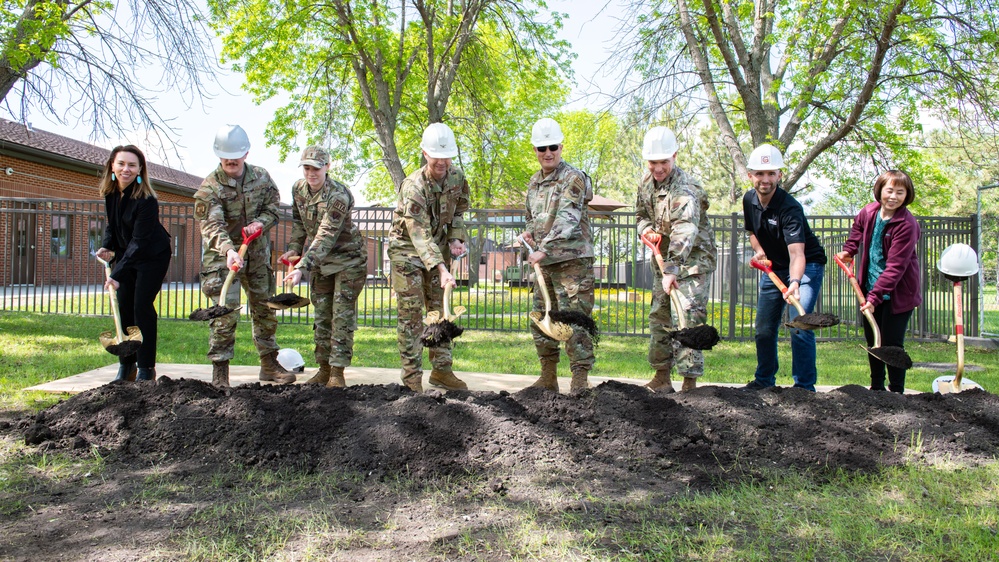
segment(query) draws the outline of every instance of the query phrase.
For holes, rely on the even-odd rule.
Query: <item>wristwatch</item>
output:
[[[799,279],[790,278],[789,281],[788,285],[792,284],[793,283],[798,283],[800,287],[801,283],[801,280]]]

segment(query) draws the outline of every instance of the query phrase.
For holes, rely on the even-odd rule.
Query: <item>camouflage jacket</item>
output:
[[[318,266],[323,275],[332,275],[368,262],[365,242],[351,216],[355,200],[347,186],[327,176],[324,187],[315,193],[311,193],[309,183],[303,179],[296,181],[292,188],[293,208],[293,221],[291,238],[288,244],[288,250],[294,251],[302,256],[295,268],[310,271]],[[307,239],[311,240],[307,250],[303,253],[304,245]]]
[[[441,263],[450,264],[449,240],[454,239],[465,241],[466,235],[463,215],[470,207],[470,191],[463,172],[452,165],[440,185],[429,176],[425,166],[406,177],[400,188],[397,206],[393,215],[388,252],[391,260],[403,260],[430,270]]]
[[[265,169],[245,163],[245,171],[241,180],[230,179],[220,166],[204,180],[195,196],[195,219],[200,220],[203,245],[202,271],[213,271],[226,268],[226,255],[229,249],[237,250],[242,241],[242,228],[255,221],[263,223],[264,234],[251,243],[247,255],[256,260],[265,260],[269,265],[270,253],[268,232],[279,220],[279,193],[277,187]]]
[[[539,264],[544,265],[580,258],[594,257],[587,205],[592,198],[592,190],[589,179],[585,174],[562,160],[553,172],[544,177],[541,170],[534,174],[528,184],[526,202],[526,230],[531,233],[538,250],[548,254]]]
[[[657,185],[650,172],[646,173],[638,192],[636,205],[637,227],[639,236],[648,226],[661,235],[664,241],[668,240],[668,246],[664,249],[660,245],[666,267],[665,273],[684,277],[700,274],[709,274],[715,269],[716,251],[713,231],[707,213],[709,206],[708,198],[698,181],[678,167],[674,167],[672,172],[663,183]]]

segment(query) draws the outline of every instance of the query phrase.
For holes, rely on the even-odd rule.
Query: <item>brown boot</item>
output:
[[[429,379],[429,383],[433,386],[439,387],[448,390],[467,390],[467,384],[456,377],[450,369],[444,370],[432,369]]]
[[[327,388],[341,388],[346,387],[344,375],[344,367],[336,366],[331,366],[329,379],[326,385]]]
[[[572,371],[572,376],[570,384],[570,393],[578,393],[590,388],[587,378],[588,378],[588,370],[579,368]]]
[[[320,367],[318,371],[315,375],[305,382],[305,384],[314,385],[321,385],[325,386],[329,383],[331,374],[331,367],[327,361],[323,363],[320,363]]]
[[[559,387],[557,377],[557,362],[542,360],[541,365],[541,377],[530,386],[532,387],[538,387],[557,392],[559,392]]]
[[[213,361],[212,384],[221,387],[230,387],[229,378],[229,361]]]
[[[681,391],[689,391],[695,389],[697,386],[697,381],[696,377],[684,377],[681,389]]]
[[[670,370],[666,369],[657,370],[653,379],[645,385],[647,388],[654,392],[666,394],[675,392],[675,389],[673,388],[670,374]]]
[[[260,357],[260,362],[259,381],[271,381],[280,384],[288,384],[296,382],[296,375],[284,369],[277,360],[277,351],[273,351]]]
[[[415,393],[423,393],[422,378],[422,373],[413,373],[408,375],[403,375],[402,380],[403,384]]]

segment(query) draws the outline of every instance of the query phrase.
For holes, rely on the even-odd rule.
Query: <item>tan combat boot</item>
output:
[[[331,374],[331,367],[328,362],[322,362],[317,373],[315,375],[305,382],[305,384],[314,385],[327,385],[329,382]]]
[[[559,389],[557,377],[557,362],[541,360],[541,377],[530,386],[532,387],[539,387],[559,393]]]
[[[284,369],[277,360],[277,351],[273,351],[260,357],[261,363],[260,362],[259,381],[271,381],[280,384],[288,384],[296,382],[296,375]]]
[[[402,380],[403,384],[415,393],[423,393],[422,378],[422,373],[413,373],[408,375],[403,374]]]
[[[666,394],[675,392],[675,389],[673,388],[669,369],[661,369],[657,370],[653,379],[645,385],[648,389],[654,392]]]
[[[336,366],[331,366],[329,379],[326,385],[327,388],[341,388],[346,387],[344,375],[344,367]]]
[[[449,390],[467,390],[467,384],[456,377],[450,369],[444,370],[432,369],[429,379],[431,385]]]
[[[230,387],[229,378],[229,361],[213,361],[212,384],[217,386],[226,387]]]
[[[696,377],[684,377],[681,389],[681,391],[687,391],[695,389],[697,386],[697,381]]]
[[[588,370],[586,369],[579,368],[573,370],[570,385],[570,393],[578,393],[590,388],[588,381]]]

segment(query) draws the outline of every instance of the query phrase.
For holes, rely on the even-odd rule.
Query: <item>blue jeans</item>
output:
[[[755,338],[758,363],[755,378],[758,383],[767,386],[774,386],[779,367],[777,343],[781,318],[786,305],[781,292],[767,275],[762,275],[759,285],[759,295],[756,316],[756,334]],[[794,386],[814,391],[817,378],[815,334],[811,331],[791,328],[792,374],[794,381]],[[807,263],[800,287],[800,302],[806,313],[812,313],[821,288],[825,265],[816,263]],[[788,270],[774,271],[786,285],[789,277]],[[789,320],[799,316],[797,311],[792,305],[789,309]]]

